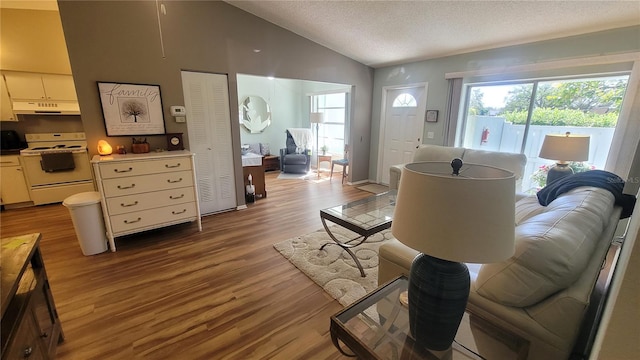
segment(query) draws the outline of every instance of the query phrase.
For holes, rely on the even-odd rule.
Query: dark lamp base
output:
[[[465,264],[443,260],[424,254],[419,254],[413,261],[410,272],[408,293],[410,330],[412,336],[418,344],[432,350],[445,350],[450,347],[454,339],[465,310],[469,294],[470,284],[469,270]]]
[[[547,179],[546,186],[557,180],[570,175],[574,174],[573,169],[567,164],[557,164],[550,168],[547,175]]]

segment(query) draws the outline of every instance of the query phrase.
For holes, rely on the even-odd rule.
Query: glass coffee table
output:
[[[464,315],[454,342],[449,350],[441,351],[432,351],[421,347],[410,337],[408,308],[399,301],[400,294],[407,290],[408,284],[407,278],[402,276],[384,285],[331,317],[330,332],[333,343],[342,354],[363,359],[434,359],[438,360],[451,359],[506,359],[526,359],[530,343],[514,334],[499,328],[468,312]],[[350,350],[343,349],[341,342]]]
[[[326,243],[319,250],[323,250],[326,245],[337,245],[343,248],[352,258],[360,271],[362,277],[366,276],[361,264],[351,249],[362,244],[372,235],[391,227],[397,192],[395,189],[390,191],[345,204],[321,210],[320,215],[323,226],[334,243]],[[331,231],[325,221],[329,221],[354,232],[360,236],[344,241],[339,240]]]

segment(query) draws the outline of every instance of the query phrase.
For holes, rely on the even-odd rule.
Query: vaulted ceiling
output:
[[[228,3],[367,65],[377,67],[422,60],[499,47],[551,39],[640,24],[640,1],[557,1],[533,1],[529,0],[511,1],[424,1],[374,1],[366,0],[344,1],[320,1],[298,0],[275,1],[253,0],[228,1]]]
[[[558,0],[538,1],[530,0],[476,1],[454,0],[275,0],[225,0],[230,4],[369,66],[379,67],[464,53],[499,47],[552,39],[629,26],[640,25],[640,1],[591,0]],[[57,10],[57,0],[1,0],[0,7],[25,8],[41,10]],[[169,3],[174,0],[157,0],[161,3]]]

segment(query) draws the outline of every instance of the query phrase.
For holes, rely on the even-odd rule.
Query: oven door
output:
[[[28,181],[31,187],[45,186],[50,185],[92,180],[92,176],[88,153],[86,152],[74,152],[73,157],[75,168],[70,170],[64,170],[49,172],[43,171],[41,164],[41,156],[37,154],[21,155]]]

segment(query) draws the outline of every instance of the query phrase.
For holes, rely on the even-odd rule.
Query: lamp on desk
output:
[[[547,134],[543,142],[540,152],[539,157],[546,159],[557,161],[555,165],[549,169],[547,176],[547,185],[563,177],[574,173],[568,163],[572,161],[584,161],[588,160],[590,139],[590,135],[572,135],[569,131],[564,134]]]
[[[324,122],[324,113],[318,112],[313,112],[311,113],[310,114],[310,123],[312,124],[316,124],[316,146],[315,150],[316,152],[317,166],[317,170],[318,178],[320,173],[319,170],[319,163],[320,165],[319,158],[319,125]]]
[[[489,166],[462,163],[461,159],[454,159],[451,164],[444,162],[420,162],[407,164],[402,171],[391,230],[393,235],[402,243],[421,252],[414,260],[410,271],[408,293],[409,319],[411,334],[418,344],[432,350],[447,350],[452,344],[467,304],[470,286],[469,270],[463,262],[482,263],[502,261],[513,255],[515,234],[515,175],[509,171]]]

